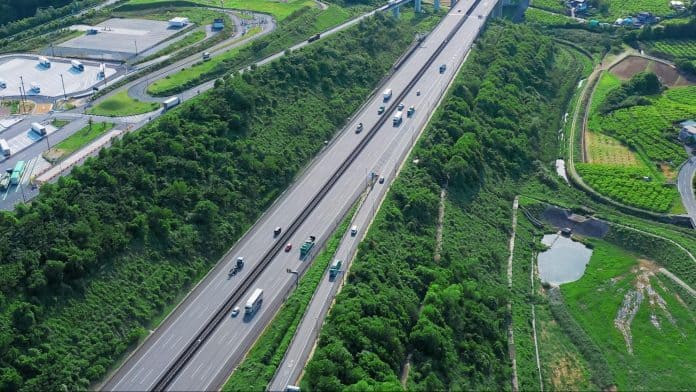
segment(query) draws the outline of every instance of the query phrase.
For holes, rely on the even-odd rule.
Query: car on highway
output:
[[[380,114],[384,113],[385,109],[385,106],[380,106],[378,110],[378,114]]]
[[[446,64],[441,64],[439,68],[439,72],[442,73],[444,73],[446,69]]]
[[[397,107],[397,108],[399,111],[403,110],[405,106],[403,102],[401,102]]]
[[[378,182],[380,183],[378,184],[383,184],[385,180],[386,179],[382,176],[383,177],[380,177]]]
[[[276,236],[280,235],[280,234],[282,230],[282,228],[280,227],[276,227],[273,232],[274,236]]]
[[[239,306],[237,306],[232,310],[231,315],[233,317],[237,317],[240,311],[240,310]]]
[[[412,117],[415,112],[415,106],[410,106],[407,112],[407,117]]]
[[[355,133],[361,133],[364,128],[364,126],[362,122],[360,122],[356,128]]]
[[[291,243],[287,243],[284,249],[286,253],[287,252],[290,252],[292,248],[292,244]]]
[[[350,230],[350,232],[351,236],[355,236],[357,234],[357,230],[358,230],[356,225],[353,225]]]

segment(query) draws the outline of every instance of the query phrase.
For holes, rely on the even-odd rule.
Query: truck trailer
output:
[[[85,67],[84,66],[80,61],[76,60],[71,60],[71,66],[77,70],[81,72],[84,71]]]
[[[32,130],[42,136],[44,136],[47,134],[47,130],[45,126],[39,123],[35,122],[34,122],[32,123],[31,124],[31,130]]]
[[[0,139],[0,151],[4,157],[10,157],[11,153],[11,151],[9,145],[5,139]]]
[[[309,237],[302,245],[300,249],[300,258],[305,258],[310,252],[314,245],[316,240],[316,236],[309,236]]]
[[[401,123],[403,119],[403,112],[401,111],[397,111],[393,118],[393,126],[399,126]]]
[[[383,94],[383,101],[385,102],[387,101],[391,98],[392,94],[392,89],[386,89]]]
[[[162,103],[165,111],[169,110],[174,107],[177,106],[180,102],[180,100],[178,96],[174,96],[167,99]]]
[[[261,305],[263,301],[263,289],[257,288],[248,299],[245,305],[245,315],[252,316],[258,309]]]
[[[38,58],[39,64],[39,65],[45,68],[50,68],[51,66],[51,62],[48,58],[41,56]]]

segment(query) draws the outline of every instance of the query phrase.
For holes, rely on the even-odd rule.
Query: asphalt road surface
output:
[[[682,167],[679,172],[678,179],[678,188],[684,205],[691,220],[693,228],[696,228],[696,198],[694,194],[693,181],[694,175],[696,172],[696,157],[691,157]]]
[[[393,127],[391,121],[387,121],[364,151],[299,228],[291,240],[294,245],[293,251],[286,253],[281,251],[251,288],[264,288],[264,304],[253,318],[227,318],[203,345],[170,386],[171,390],[209,390],[219,387],[264,326],[281,304],[294,283],[295,276],[287,273],[286,269],[303,270],[308,263],[299,260],[298,249],[301,242],[309,235],[316,235],[319,241],[326,240],[337,223],[366,185],[368,172],[381,172],[391,156],[397,156],[413,142],[415,133],[435,105],[463,53],[462,46],[458,44],[466,34],[460,32],[429,70],[419,85],[421,96],[412,91],[404,101],[405,106],[416,105],[416,113],[413,118],[405,118],[400,127]],[[383,104],[381,95],[377,95],[364,108],[342,134],[337,137],[311,165],[300,179],[285,192],[257,223],[202,281],[151,337],[105,386],[106,390],[149,390],[234,290],[273,243],[273,227],[288,225],[327,181],[341,162],[352,152],[364,134],[357,134],[353,131],[358,122],[363,122],[367,130],[378,120],[377,109]],[[428,37],[420,48],[404,63],[387,84],[397,96],[465,14],[454,9]],[[237,256],[245,256],[246,264],[240,275],[229,279],[227,273]],[[460,31],[476,36],[478,28],[466,24]],[[443,75],[438,72],[439,64],[448,64],[448,70]],[[393,112],[382,114],[392,116]]]
[[[343,279],[341,275],[332,280],[328,278],[328,269],[314,294],[311,302],[275,375],[268,387],[269,391],[284,391],[288,385],[296,385],[309,356],[329,307]],[[408,145],[404,145],[402,154],[385,154],[385,163],[380,175],[385,177],[384,184],[376,183],[369,192],[350,224],[358,227],[358,235],[352,236],[349,231],[345,233],[336,252],[335,259],[343,260],[342,271],[347,270],[359,242],[369,226],[377,208],[386,194],[388,185],[393,179]],[[494,4],[491,0],[490,5],[482,1],[473,13],[474,17],[470,18],[460,30],[453,43],[441,53],[442,60],[434,63],[433,68],[446,61],[453,52],[453,69],[463,63],[465,57],[485,20],[478,19],[476,15],[480,14],[486,16],[491,12]],[[424,86],[439,82],[431,71],[425,75],[415,88],[423,90]],[[426,101],[432,99],[431,94],[440,97],[445,91],[438,87],[421,95]],[[427,116],[413,119],[417,122],[412,132],[417,133],[426,126]],[[445,77],[448,84],[454,76],[453,72]]]

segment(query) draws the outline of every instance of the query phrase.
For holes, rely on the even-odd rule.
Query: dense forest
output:
[[[421,391],[456,390],[510,390],[510,374],[506,330],[508,317],[506,307],[508,294],[505,273],[515,182],[530,175],[544,182],[548,177],[540,162],[553,160],[557,143],[556,134],[563,109],[573,91],[582,67],[570,66],[549,38],[529,27],[495,22],[482,36],[457,79],[443,105],[413,153],[413,158],[395,182],[366,238],[362,243],[347,280],[322,330],[317,349],[306,370],[303,386],[316,391],[406,389]],[[446,192],[441,254],[435,256],[439,198],[442,187]]]
[[[33,16],[37,13],[37,9],[50,7],[53,8],[59,8],[73,2],[73,0],[0,0],[0,26],[13,21]]]
[[[15,212],[0,215],[0,390],[80,390],[101,379],[112,365],[145,334],[152,320],[159,316],[174,299],[208,270],[289,183],[298,171],[323,145],[359,105],[410,42],[417,25],[377,15],[348,30],[251,72],[218,80],[216,88],[173,111],[135,133],[131,133],[53,185],[46,185],[31,205],[19,205]]]

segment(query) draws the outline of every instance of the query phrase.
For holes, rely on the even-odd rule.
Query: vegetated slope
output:
[[[224,74],[235,68],[239,68],[243,65],[281,51],[286,48],[309,37],[317,31],[314,25],[325,12],[331,12],[331,10],[323,11],[315,7],[306,6],[295,11],[282,21],[279,24],[275,31],[237,49],[233,49],[222,55],[205,62],[201,62],[170,76],[155,82],[149,86],[148,92],[156,96],[167,96],[177,93]]]
[[[50,7],[54,8],[58,8],[76,1],[74,0],[35,0],[31,1],[21,0],[0,0],[0,26],[16,20],[33,16],[37,13],[37,9]]]
[[[593,98],[588,127],[591,131],[605,133],[616,138],[638,154],[643,162],[639,165],[595,164],[578,164],[577,169],[582,178],[597,191],[625,204],[658,212],[669,212],[679,204],[679,197],[676,188],[664,185],[666,181],[672,181],[676,174],[676,167],[688,157],[677,139],[678,130],[673,126],[674,122],[690,118],[696,116],[696,87],[678,87],[667,89],[663,94],[653,90],[635,91],[631,86],[643,84],[647,80],[653,80],[658,83],[654,74],[639,73],[627,83],[619,85],[615,76],[605,73],[601,77],[596,94]]]
[[[601,347],[619,390],[691,390],[696,383],[696,365],[693,360],[696,355],[696,329],[693,315],[678,294],[664,285],[668,278],[657,271],[660,264],[672,254],[665,254],[652,260],[641,259],[621,249],[602,241],[593,241],[594,252],[583,277],[578,281],[560,286],[564,299],[572,315],[592,339]]]
[[[535,159],[551,160],[555,154],[556,132],[563,107],[577,80],[568,69],[557,64],[554,47],[549,38],[526,26],[493,23],[483,35],[455,83],[442,108],[415,149],[410,162],[395,182],[359,251],[347,281],[323,328],[315,354],[307,367],[303,386],[315,391],[400,389],[399,379],[410,353],[411,363],[407,389],[432,391],[445,390],[509,389],[509,368],[505,327],[507,291],[504,275],[514,186],[508,179],[539,169]],[[448,187],[443,234],[442,259],[434,262],[435,233],[440,187],[445,183]]]
[[[139,131],[128,135],[53,185],[46,185],[30,206],[19,205],[14,213],[0,213],[0,389],[21,391],[83,389],[104,376],[107,369],[139,340],[152,324],[186,288],[201,277],[290,182],[295,174],[359,105],[409,43],[417,26],[397,23],[393,19],[379,15],[351,29],[255,71],[219,82],[216,88],[173,111]]]

